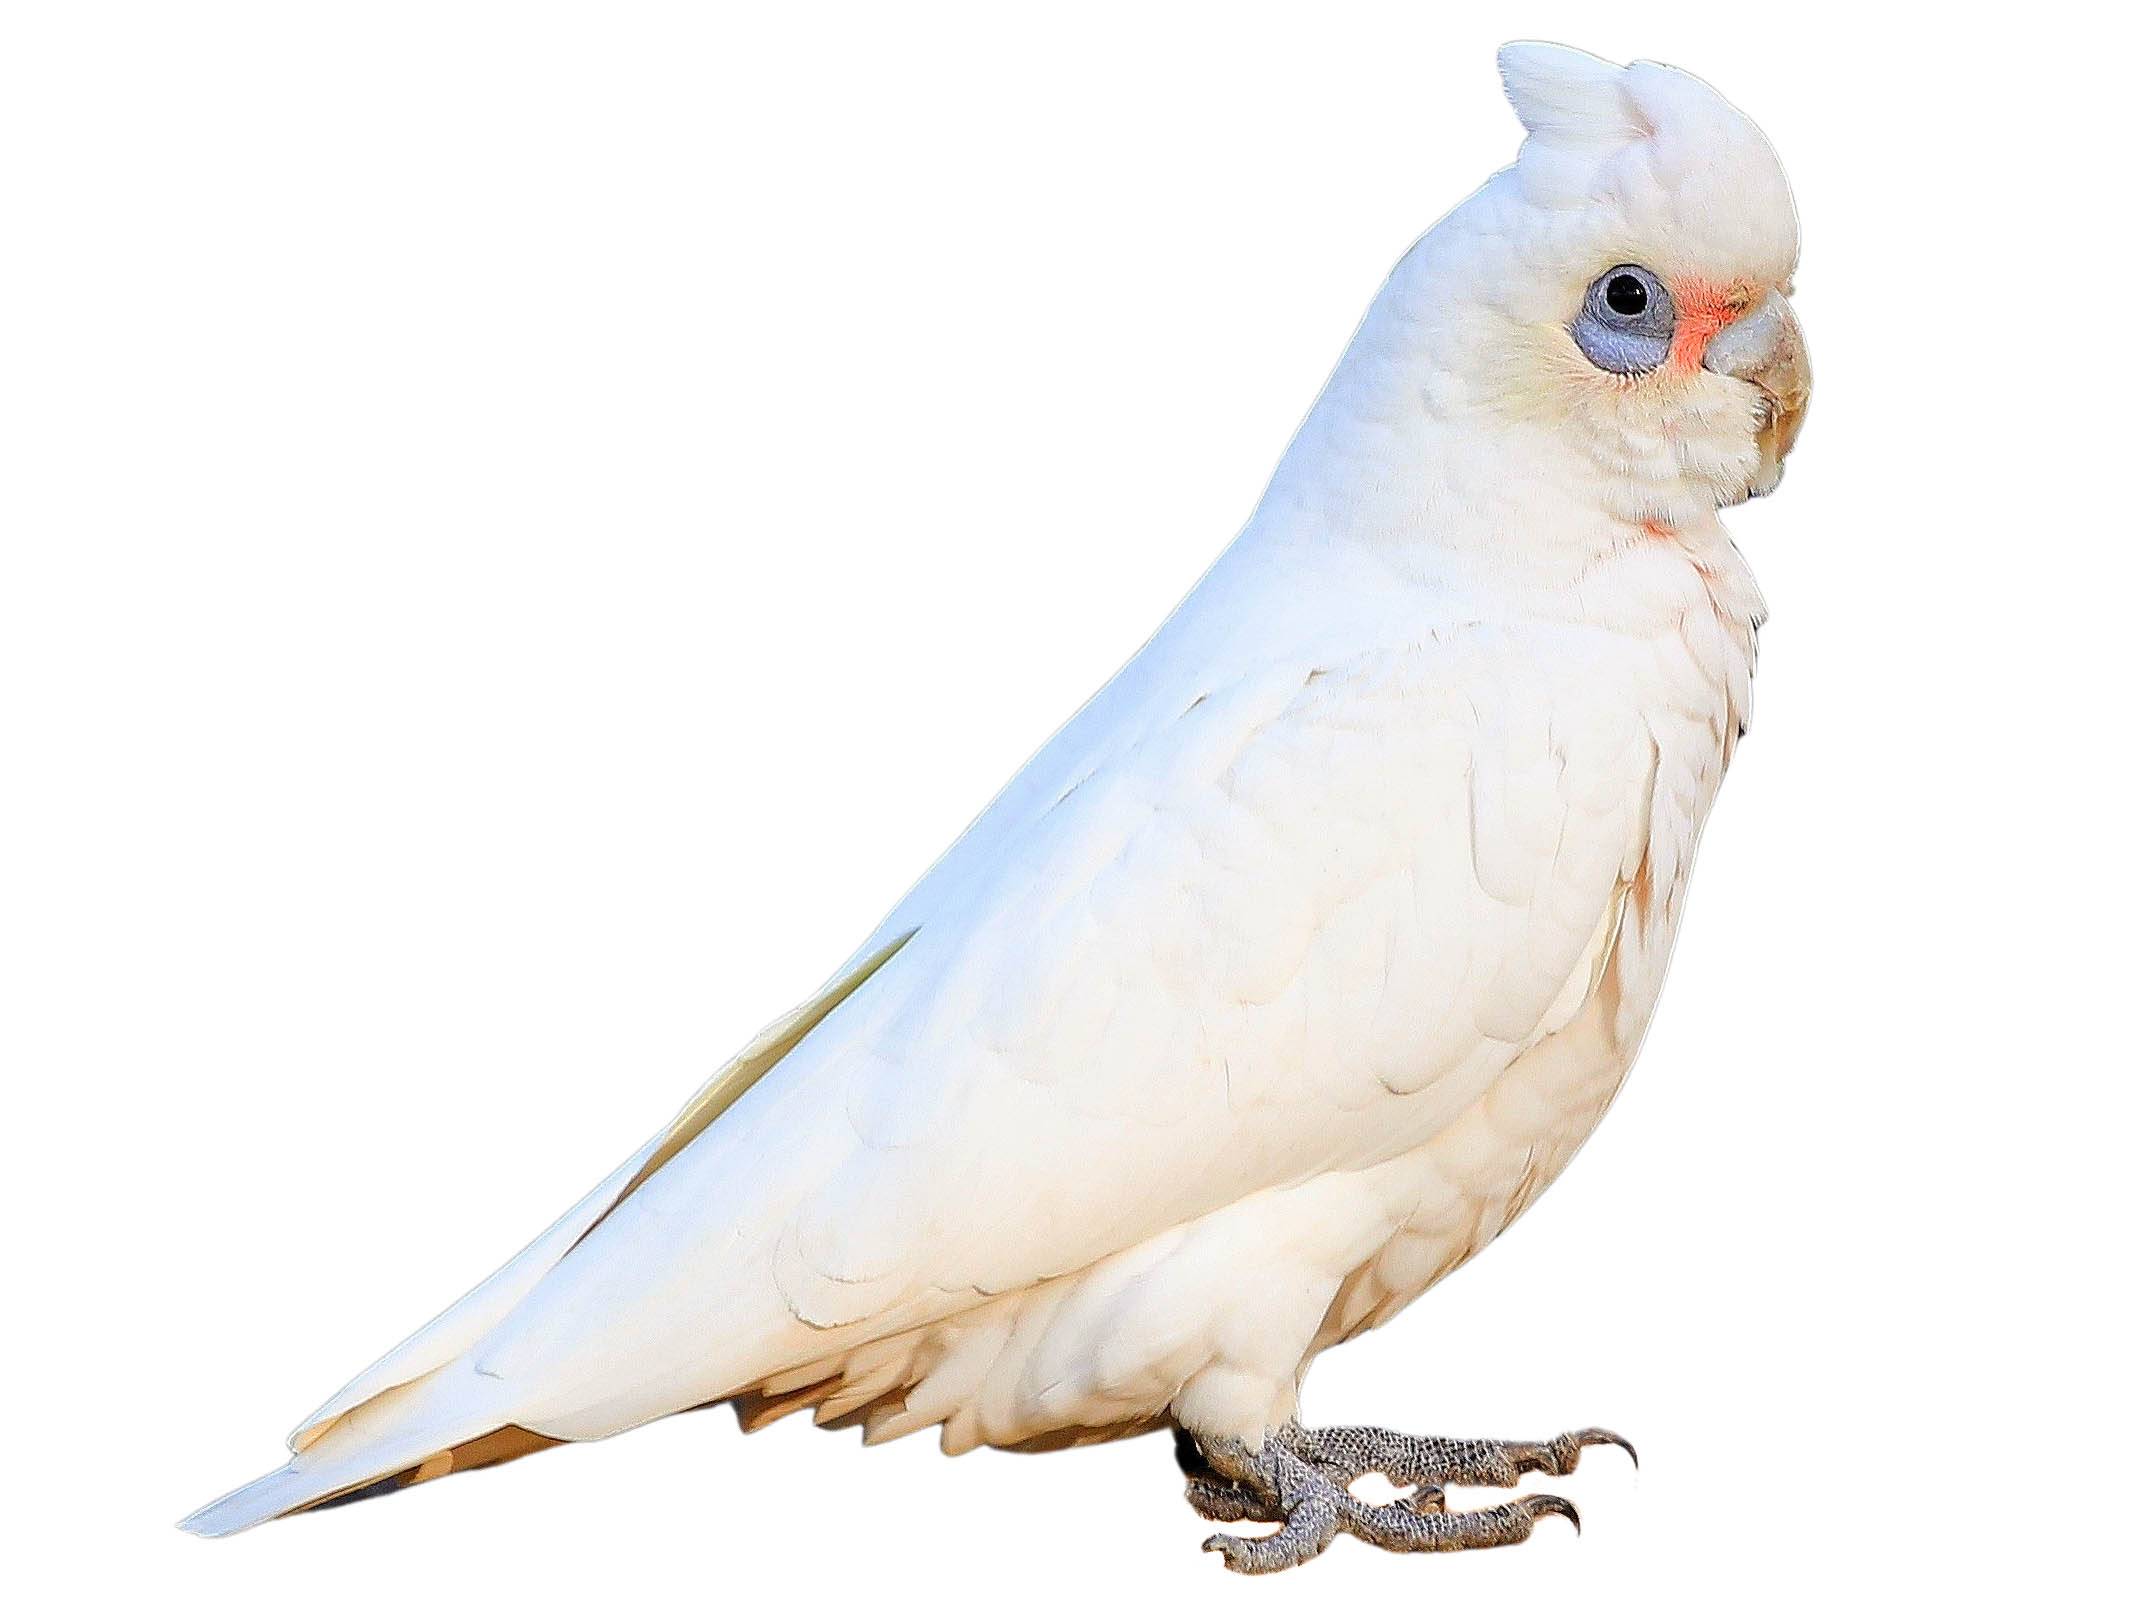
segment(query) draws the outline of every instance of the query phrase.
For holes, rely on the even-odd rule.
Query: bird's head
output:
[[[1698,78],[1644,61],[1623,67],[1563,46],[1515,42],[1498,53],[1505,91],[1528,133],[1518,160],[1427,237],[1400,269],[1427,294],[1444,287],[1450,379],[1464,406],[1529,419],[1573,445],[1628,518],[1651,523],[1658,503],[1727,505],[1774,488],[1801,421],[1810,386],[1808,358],[1790,302],[1799,231],[1789,186],[1761,130]]]

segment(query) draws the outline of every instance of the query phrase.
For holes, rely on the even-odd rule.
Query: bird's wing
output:
[[[910,1328],[1087,1264],[1262,1189],[1388,1159],[1462,1112],[1521,1051],[1568,1020],[1590,992],[1644,846],[1655,751],[1635,708],[1575,677],[1553,683],[1546,636],[1481,625],[1326,664],[1295,656],[1195,690],[1156,679],[1120,722],[1079,716],[1080,748],[1042,754],[1060,790],[1023,777],[869,945],[892,953],[726,1110],[617,1201],[472,1354],[480,1374],[524,1386],[529,1426],[557,1436],[593,1436],[744,1387],[842,1342]]]

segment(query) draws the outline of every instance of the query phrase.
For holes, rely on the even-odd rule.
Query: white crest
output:
[[[1652,132],[1627,90],[1625,68],[1575,48],[1539,41],[1513,41],[1498,49],[1498,67],[1506,94],[1528,134],[1555,144],[1604,146],[1631,141]]]

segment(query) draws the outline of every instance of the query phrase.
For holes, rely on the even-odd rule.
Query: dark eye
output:
[[[1605,271],[1592,284],[1570,329],[1581,351],[1596,367],[1615,374],[1638,375],[1654,369],[1665,359],[1673,335],[1674,311],[1672,298],[1654,272],[1634,264],[1622,264]]]
[[[1608,307],[1617,315],[1628,318],[1643,314],[1649,306],[1650,297],[1645,285],[1635,274],[1620,272],[1606,279],[1603,286],[1603,297]]]

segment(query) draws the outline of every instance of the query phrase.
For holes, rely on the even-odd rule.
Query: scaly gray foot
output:
[[[1229,1569],[1252,1575],[1286,1569],[1313,1559],[1340,1531],[1396,1552],[1438,1552],[1522,1543],[1542,1516],[1560,1514],[1578,1526],[1576,1508],[1559,1496],[1536,1494],[1478,1510],[1453,1512],[1444,1508],[1444,1485],[1509,1486],[1528,1473],[1570,1474],[1586,1447],[1608,1443],[1636,1453],[1620,1436],[1595,1428],[1569,1433],[1547,1442],[1460,1441],[1407,1436],[1371,1427],[1307,1428],[1292,1424],[1274,1433],[1259,1450],[1176,1431],[1176,1456],[1187,1477],[1187,1498],[1199,1514],[1216,1521],[1275,1521],[1280,1530],[1257,1539],[1217,1533],[1203,1547],[1221,1553]],[[1349,1491],[1350,1482],[1370,1473],[1418,1490],[1409,1498],[1382,1505],[1367,1504]]]
[[[1526,1474],[1568,1475],[1574,1472],[1585,1449],[1599,1444],[1619,1447],[1637,1464],[1636,1449],[1617,1433],[1600,1428],[1585,1428],[1542,1441],[1459,1440],[1406,1435],[1371,1426],[1307,1427],[1293,1425],[1281,1433],[1300,1457],[1345,1483],[1366,1475],[1382,1475],[1395,1486],[1440,1488],[1447,1484],[1494,1487],[1515,1486]]]

